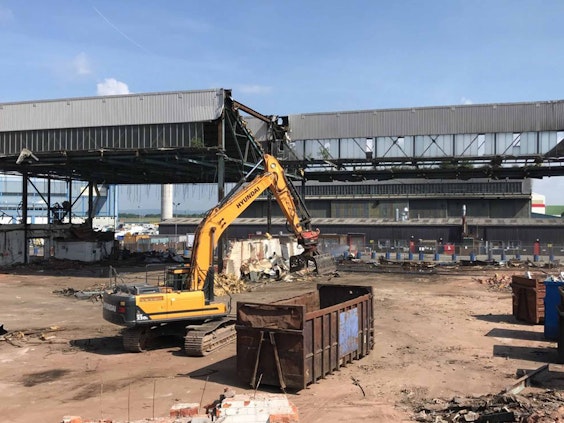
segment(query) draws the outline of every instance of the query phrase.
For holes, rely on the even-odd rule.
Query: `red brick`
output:
[[[83,421],[81,417],[79,416],[64,416],[62,422],[60,423],[83,423]]]
[[[280,414],[270,415],[269,418],[268,423],[299,423],[299,417],[297,407],[293,404],[289,403],[292,409],[292,413],[288,414]]]
[[[170,410],[170,417],[189,417],[194,416],[199,414],[199,403],[178,403],[173,406]]]

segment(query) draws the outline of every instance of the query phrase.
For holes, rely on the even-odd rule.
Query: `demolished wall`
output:
[[[0,234],[0,266],[7,266],[24,263],[24,253],[25,249],[23,231],[21,230],[16,230],[12,231],[3,231]]]
[[[287,237],[282,238],[260,239],[252,239],[232,242],[230,246],[230,251],[225,261],[224,273],[240,278],[241,276],[241,266],[244,264],[257,263],[265,259],[270,259],[274,256],[282,257],[287,260],[292,255],[300,254],[304,250],[293,238]]]
[[[54,251],[56,259],[68,260],[72,260],[84,262],[95,262],[107,257],[111,253],[113,245],[113,241],[64,241],[54,240]]]

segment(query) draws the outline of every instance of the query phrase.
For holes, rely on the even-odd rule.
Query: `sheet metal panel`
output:
[[[244,116],[244,119],[247,123],[247,127],[251,132],[257,141],[263,141],[267,140],[268,130],[268,125],[264,122],[256,118],[249,116]]]
[[[194,122],[204,122],[218,119],[221,115],[223,109],[225,93],[223,89],[215,89],[200,91],[187,91],[123,95],[12,103],[0,103],[0,132],[48,129],[150,124],[163,123]]]
[[[260,376],[262,385],[284,386],[291,389],[299,390],[335,371],[340,367],[368,354],[374,346],[373,309],[372,287],[362,286],[327,285],[318,285],[318,291],[271,304],[237,303],[237,372],[241,379],[255,386]]]
[[[358,330],[359,326],[358,309],[354,308],[347,311],[342,311],[339,315],[339,343],[341,356],[345,356],[354,352],[357,352],[358,346]]]
[[[364,137],[454,134],[468,134],[486,133],[541,131],[556,131],[564,129],[564,100],[543,102],[515,103],[445,106],[402,109],[391,109],[290,115],[289,120],[291,131],[290,137],[294,140],[349,138]]]

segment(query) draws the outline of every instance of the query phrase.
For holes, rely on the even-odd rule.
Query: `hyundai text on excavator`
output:
[[[155,336],[172,335],[184,337],[184,350],[188,356],[202,356],[235,340],[235,319],[230,317],[230,305],[214,301],[214,250],[221,235],[238,216],[266,190],[270,190],[284,214],[291,229],[304,250],[302,254],[290,258],[290,270],[298,270],[314,262],[316,271],[320,274],[335,271],[335,263],[330,255],[321,254],[317,249],[319,231],[311,229],[309,215],[301,199],[276,158],[264,153],[262,159],[248,175],[262,165],[262,172],[249,182],[245,178],[215,207],[208,211],[195,232],[190,267],[174,269],[169,272],[170,281],[162,286],[154,286],[146,284],[140,286],[118,285],[111,291],[106,291],[103,296],[103,316],[105,320],[126,327],[123,333],[124,350],[142,353]]]

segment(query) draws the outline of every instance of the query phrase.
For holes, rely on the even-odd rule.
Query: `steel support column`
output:
[[[47,223],[50,229],[49,232],[49,238],[44,240],[44,258],[49,259],[51,256],[51,252],[53,248],[54,251],[53,244],[53,232],[51,229],[53,221],[52,219],[51,198],[51,179],[50,175],[47,179]],[[48,239],[48,244],[47,242]]]
[[[92,229],[93,225],[93,219],[94,215],[93,210],[93,182],[89,182],[88,187],[88,205],[87,220],[87,224],[90,229]]]
[[[65,215],[68,211],[69,222],[69,225],[72,225],[72,203],[73,205],[72,198],[72,179],[69,178],[67,182],[68,186],[68,195],[69,193],[68,200],[68,209],[69,210],[65,211]]]
[[[27,264],[29,259],[28,230],[29,230],[27,221],[28,215],[28,173],[23,171],[22,176],[22,220],[24,232],[24,263]]]
[[[224,116],[221,120],[221,131],[219,131],[219,135],[221,138],[218,143],[221,146],[222,150],[218,155],[218,161],[217,159],[218,169],[218,203],[222,201],[225,196],[225,157],[224,153],[225,149],[225,110],[224,112]],[[226,244],[228,237],[228,230],[225,230],[218,241],[218,272],[223,271],[223,257],[226,250]]]

